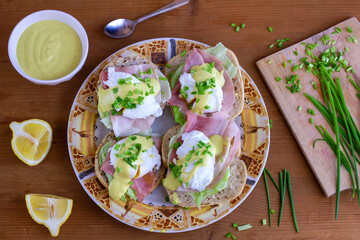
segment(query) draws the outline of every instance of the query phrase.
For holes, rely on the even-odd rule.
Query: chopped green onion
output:
[[[266,219],[262,219],[262,224],[263,226],[267,224],[267,223]]]
[[[118,92],[118,88],[113,88],[113,92],[114,94]]]
[[[299,106],[297,109],[297,111],[301,111],[302,110],[302,106]]]
[[[183,57],[186,53],[186,51],[183,51],[180,55],[180,57]]]
[[[314,116],[315,116],[315,111],[313,109],[309,108],[308,109],[308,113]]]
[[[292,62],[292,61],[293,60],[289,59],[287,60],[290,65]]]
[[[283,62],[283,67],[286,67],[287,66],[286,62]]]
[[[169,64],[164,65],[169,69],[171,69],[173,67]]]
[[[352,43],[358,44],[358,42],[354,36],[349,36],[347,39],[348,42],[354,42]]]
[[[274,214],[276,212],[274,211],[276,210],[272,209],[270,210],[271,214]]]
[[[235,29],[236,32],[239,32],[240,31],[240,27],[238,25]]]
[[[294,51],[294,55],[298,56],[298,52],[296,51]]]
[[[237,25],[234,23],[229,24],[232,26],[230,27],[235,27]]]
[[[245,26],[245,23],[242,23],[241,26],[242,30]]]
[[[168,79],[164,77],[159,77],[159,80],[168,81]]]
[[[272,63],[272,60],[268,60],[267,62],[268,64]]]
[[[238,227],[238,231],[241,231],[246,230],[251,228],[253,227],[249,224],[245,224],[247,225],[240,226]]]
[[[269,32],[273,32],[273,28],[269,26],[268,28]]]
[[[314,119],[312,118],[310,118],[309,121],[311,124],[314,124]]]
[[[269,119],[269,126],[271,130],[272,127],[272,119]]]
[[[347,28],[347,32],[352,33],[353,33],[353,31],[351,27],[347,27],[346,30]]]
[[[236,228],[240,225],[237,223],[233,223],[232,226]]]
[[[269,47],[270,48],[274,47],[274,44],[270,44]]]
[[[278,82],[281,81],[281,77],[277,77],[274,79]]]

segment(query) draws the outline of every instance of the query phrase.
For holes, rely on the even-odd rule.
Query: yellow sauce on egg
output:
[[[62,22],[54,20],[46,20],[44,21],[40,21],[29,26],[22,34],[19,39],[16,50],[17,59],[21,67],[25,73],[34,78],[42,80],[54,80],[65,76],[71,72],[76,68],[80,61],[82,53],[82,45],[79,37],[75,30],[68,25]]]

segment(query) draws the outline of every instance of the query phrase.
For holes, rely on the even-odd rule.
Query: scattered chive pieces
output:
[[[299,70],[300,66],[296,64],[295,64],[292,69],[292,72],[294,72],[298,70]]]
[[[310,118],[309,121],[311,124],[314,124],[314,119],[312,118]]]
[[[186,53],[186,51],[183,51],[180,55],[180,57],[183,57]]]
[[[272,60],[270,60],[266,62],[269,64],[272,63]]]
[[[354,36],[349,36],[347,39],[348,42],[354,42],[352,43],[358,44],[358,42]]]
[[[297,111],[301,111],[302,110],[302,106],[299,106],[297,109]]]
[[[242,30],[245,26],[245,23],[242,23],[241,26]]]
[[[287,60],[290,65],[292,62],[292,60],[290,59],[288,60]]]
[[[272,119],[269,119],[269,127],[272,128]]]
[[[337,27],[336,27],[334,32],[331,34],[337,34],[341,32],[341,29]]]
[[[298,56],[298,52],[296,51],[294,51],[294,55]]]
[[[283,62],[283,67],[286,67],[287,66],[286,62]]]
[[[240,31],[240,27],[238,26],[236,26],[235,31],[238,32]]]
[[[276,77],[275,79],[277,82],[281,81],[281,78],[280,77]]]
[[[238,223],[233,223],[233,225],[232,226],[236,228],[239,226]]]
[[[251,228],[253,227],[249,224],[245,224],[247,225],[240,226],[238,227],[238,231],[241,231],[246,230]]]
[[[168,79],[164,77],[159,77],[159,80],[166,81],[168,81]]]
[[[351,27],[347,27],[346,30],[347,28],[347,32],[352,33],[353,31]]]
[[[231,231],[230,233],[229,231],[226,235],[226,238],[230,238],[232,235]]]
[[[273,210],[272,208],[270,211],[271,214],[274,214],[275,212],[274,208]]]
[[[309,108],[308,111],[308,113],[314,116],[315,116],[315,111],[313,109]]]
[[[268,28],[269,32],[273,32],[273,28],[269,26]]]
[[[234,23],[229,24],[233,27],[236,27],[236,24]]]
[[[169,64],[166,64],[166,66],[169,70],[170,69],[173,67]]]
[[[349,52],[349,48],[347,47],[346,46],[344,50],[346,51],[344,52]]]
[[[262,219],[262,224],[263,226],[267,224],[267,223],[266,219]]]
[[[270,44],[269,47],[270,48],[274,47],[274,44]]]
[[[306,45],[306,43],[304,42],[302,42],[301,45]]]
[[[113,88],[113,92],[114,94],[118,92],[118,88]]]
[[[348,75],[347,78],[352,80],[354,78],[350,75]]]

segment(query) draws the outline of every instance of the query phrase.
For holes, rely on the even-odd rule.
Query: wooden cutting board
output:
[[[326,34],[330,36],[332,40],[336,40],[336,45],[337,51],[344,51],[345,46],[349,48],[349,52],[345,53],[344,58],[348,60],[350,66],[353,66],[355,73],[351,75],[359,85],[360,69],[360,25],[357,19],[353,17],[303,41],[275,53],[258,61],[256,64],[298,143],[326,196],[328,197],[336,193],[336,156],[325,142],[318,141],[313,149],[313,141],[322,137],[315,127],[315,125],[323,125],[329,132],[333,133],[330,127],[320,113],[310,101],[305,97],[303,93],[312,95],[323,103],[319,80],[311,73],[307,73],[303,68],[293,73],[291,70],[294,64],[299,64],[301,58],[308,57],[310,62],[311,58],[305,53],[305,47],[301,42],[310,43],[320,42],[318,47],[314,48],[313,52],[316,57],[325,50],[332,47],[331,45],[325,45],[321,42],[321,38]],[[340,77],[347,104],[358,127],[360,127],[359,121],[360,117],[360,104],[359,100],[356,96],[356,90],[350,83],[344,70],[340,72],[332,75]],[[301,82],[301,92],[293,94],[287,88],[285,77],[293,74],[299,75]],[[351,181],[349,175],[342,166],[341,173],[341,190],[343,190],[351,188]],[[359,40],[359,45],[345,40],[351,35]],[[308,108],[313,108],[316,112],[316,117],[307,113]],[[340,34],[332,34],[337,26],[342,30]],[[319,90],[315,90],[311,84],[310,81],[315,81]],[[351,27],[354,33],[348,33],[345,27]],[[280,82],[275,81],[275,77],[282,77]],[[310,118],[314,118],[314,125],[309,122]],[[302,111],[297,111],[298,106],[302,106]],[[276,122],[273,127],[272,131],[276,131]],[[294,55],[294,51],[298,51],[298,56]],[[288,67],[282,66],[285,61]],[[292,59],[291,65],[287,60]]]

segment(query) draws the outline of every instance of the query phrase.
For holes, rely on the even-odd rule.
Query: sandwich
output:
[[[244,83],[241,77],[241,70],[237,59],[234,53],[225,47],[222,43],[218,43],[215,47],[204,49],[199,49],[195,48],[188,52],[183,52],[174,57],[169,61],[165,70],[165,74],[168,78],[172,91],[172,95],[168,103],[172,110],[176,123],[184,124],[187,117],[185,113],[189,110],[198,115],[210,117],[219,114],[225,115],[230,121],[240,114],[243,108],[244,102],[243,98],[244,94]]]
[[[113,130],[116,137],[122,137],[134,134],[142,133],[149,134],[150,129],[156,117],[162,116],[162,108],[166,105],[166,101],[171,98],[171,93],[168,81],[155,65],[148,59],[143,56],[128,50],[126,53],[107,64],[102,70],[99,76],[99,87],[97,92],[98,102],[98,110],[101,120],[107,128]]]
[[[183,126],[178,125],[170,129],[164,136],[162,142],[162,157],[163,163],[167,168],[167,174],[163,181],[171,202],[182,207],[200,207],[208,205],[220,204],[226,201],[234,198],[241,194],[246,182],[247,174],[246,166],[243,161],[239,159],[241,151],[241,131],[234,121],[223,117],[223,115],[217,115],[210,117],[201,116],[187,109],[187,121]]]
[[[152,192],[161,181],[165,172],[165,168],[161,163],[161,157],[159,153],[161,143],[161,139],[152,136],[130,135],[131,136],[116,139],[114,134],[111,131],[103,140],[99,146],[95,154],[95,172],[99,180],[104,187],[108,188],[110,198],[116,201],[131,199],[141,202],[148,195]]]

